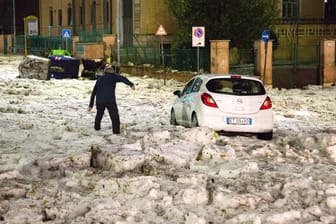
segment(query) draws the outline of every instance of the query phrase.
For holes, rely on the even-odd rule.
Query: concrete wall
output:
[[[211,40],[210,43],[211,52],[210,53],[210,57],[211,63],[210,68],[210,72],[214,74],[228,74],[229,72],[229,40]]]
[[[13,39],[13,35],[0,35],[0,54],[4,54],[6,53],[11,54],[13,50],[13,45],[12,47]],[[5,39],[7,43],[5,47]]]
[[[257,40],[259,41],[255,41],[254,46],[256,60],[255,64],[256,70],[256,74],[254,75],[260,76],[260,78],[264,83],[264,84],[268,86],[272,86],[272,72],[273,70],[272,65],[273,59],[272,61],[273,56],[272,47],[272,40],[271,40],[266,43],[261,40]]]
[[[79,42],[79,38],[78,37],[74,37],[74,45],[73,47],[74,51],[73,53],[75,58],[96,59],[100,59],[102,58],[109,61],[114,59],[110,58],[112,54],[116,44],[116,39],[115,35],[105,35],[103,36],[103,40],[102,42],[92,43],[83,43]]]
[[[329,86],[333,84],[334,86],[336,83],[336,76],[335,55],[335,40],[322,40],[321,43],[321,51],[320,55],[321,59],[321,72],[320,70],[322,85],[325,86]]]
[[[336,24],[294,24],[290,25],[275,25],[275,31],[278,37],[279,45],[274,52],[274,60],[294,60],[293,58],[295,49],[293,48],[298,45],[299,45],[298,55],[296,59],[302,62],[306,62],[317,61],[318,47],[322,39],[331,39],[336,37]]]

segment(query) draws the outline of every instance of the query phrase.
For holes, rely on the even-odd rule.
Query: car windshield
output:
[[[227,94],[234,95],[263,95],[265,94],[265,90],[261,82],[254,80],[239,78],[214,78],[216,79],[212,79],[207,82],[206,87],[210,92]]]

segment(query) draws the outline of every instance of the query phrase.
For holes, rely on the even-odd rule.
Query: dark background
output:
[[[19,35],[24,34],[24,17],[26,17],[32,15],[38,17],[39,17],[39,0],[15,0],[15,2],[16,34]],[[13,34],[13,0],[0,0],[0,34]]]

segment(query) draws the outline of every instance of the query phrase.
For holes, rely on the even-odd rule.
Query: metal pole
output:
[[[162,35],[160,36],[161,44],[161,49],[162,63],[164,69],[165,67],[164,55],[163,40]]]
[[[120,67],[120,0],[117,0],[117,19],[116,23],[117,43],[117,59],[118,67]]]
[[[27,19],[28,18],[24,17],[24,53],[26,57],[27,55]]]
[[[199,63],[200,65],[199,60],[200,60],[199,57],[200,59],[199,54],[199,47],[197,47],[197,74],[199,74],[199,68],[200,66]]]
[[[13,52],[15,55],[16,51],[16,14],[15,7],[16,3],[15,5],[15,0],[13,0]]]
[[[161,45],[161,51],[162,61],[164,76],[164,85],[166,85],[166,73],[165,68],[164,53],[163,43],[163,39],[162,35],[160,35]]]
[[[267,61],[267,53],[268,45],[268,41],[264,42],[265,44],[265,56],[264,60],[265,58],[264,63],[264,71],[262,80],[265,84],[266,77],[266,73],[267,69],[266,71]]]

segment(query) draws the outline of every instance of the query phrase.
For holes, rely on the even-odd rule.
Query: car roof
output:
[[[261,80],[256,77],[249,76],[237,74],[214,74],[208,73],[210,74],[199,74],[193,77],[196,78],[200,78],[204,80],[209,80],[215,78],[230,78],[234,76],[240,76],[241,79],[248,79],[257,81],[261,82]]]

